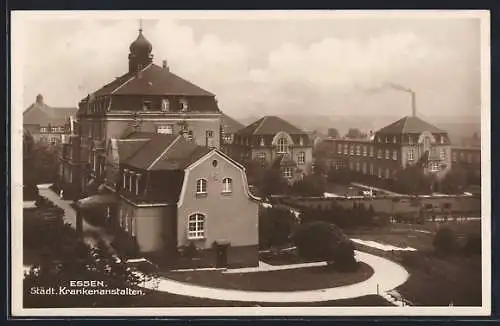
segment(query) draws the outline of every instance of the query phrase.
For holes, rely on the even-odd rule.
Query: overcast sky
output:
[[[408,115],[412,112],[408,93],[378,87],[388,82],[400,84],[417,92],[417,111],[426,116],[439,115],[443,116],[480,115],[480,27],[478,18],[452,18],[448,19],[406,18],[379,19],[367,17],[354,19],[331,18],[274,20],[270,18],[255,20],[233,18],[229,15],[226,19],[172,19],[171,15],[163,19],[143,19],[144,36],[153,44],[154,60],[159,66],[164,58],[168,61],[171,71],[216,94],[221,108],[227,113],[237,118],[252,115],[275,114],[296,114],[365,115],[369,114]],[[41,93],[49,106],[76,106],[79,100],[127,70],[128,46],[137,37],[140,12],[135,19],[113,19],[113,14],[107,14],[108,19],[79,19],[78,15],[70,13],[65,20],[32,19],[23,24],[23,31],[13,30],[13,38],[21,32],[24,46],[22,74],[24,87],[23,98],[25,108],[33,102],[37,94]]]

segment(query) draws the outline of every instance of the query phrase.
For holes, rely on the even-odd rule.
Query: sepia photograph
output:
[[[474,316],[491,314],[490,57],[489,11],[335,11],[11,11],[11,234],[12,316],[314,316]]]

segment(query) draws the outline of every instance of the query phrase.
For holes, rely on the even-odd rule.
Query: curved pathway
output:
[[[372,276],[368,279],[355,284],[330,288],[314,290],[277,292],[237,290],[207,287],[176,281],[166,278],[158,278],[154,284],[147,282],[141,286],[145,288],[151,288],[157,291],[170,293],[179,295],[218,300],[248,302],[285,303],[295,303],[316,302],[354,298],[369,295],[380,294],[393,289],[405,283],[409,276],[408,272],[401,266],[387,259],[367,253],[356,251],[356,258],[360,261],[365,263],[371,266],[374,272]]]

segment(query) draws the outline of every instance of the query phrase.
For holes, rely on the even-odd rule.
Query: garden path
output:
[[[396,288],[406,282],[409,276],[408,272],[401,266],[387,259],[374,255],[358,251],[356,251],[356,258],[372,267],[374,273],[370,278],[364,281],[354,284],[332,288],[319,289],[315,290],[278,292],[264,291],[253,291],[235,290],[207,287],[176,281],[163,277],[159,277],[154,284],[154,290],[162,292],[166,292],[179,295],[218,300],[248,302],[285,303],[295,303],[318,302],[354,298],[369,295],[381,295],[386,292]],[[145,288],[150,287],[152,283],[145,283],[141,286]]]

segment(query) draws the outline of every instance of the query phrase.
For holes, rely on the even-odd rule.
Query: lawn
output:
[[[350,237],[365,240],[370,240],[385,244],[401,247],[414,247],[417,252],[389,252],[357,244],[354,246],[359,250],[382,256],[395,261],[405,267],[410,274],[409,280],[397,289],[407,299],[419,306],[446,306],[452,303],[456,306],[481,306],[481,257],[477,255],[467,256],[460,252],[444,257],[434,255],[433,239],[438,225],[434,223],[426,223],[422,225],[397,224],[388,226],[377,230],[352,233]],[[439,228],[445,226],[454,230],[459,238],[470,233],[480,233],[480,221],[471,221],[463,223],[449,222],[439,224]],[[432,232],[425,233],[420,231]]]
[[[368,279],[373,273],[372,268],[366,264],[360,262],[358,271],[350,273],[344,273],[333,270],[325,266],[293,269],[277,271],[230,274],[224,274],[219,271],[170,272],[165,272],[162,276],[175,280],[210,287],[256,291],[293,291],[318,289],[335,287],[357,283]]]

